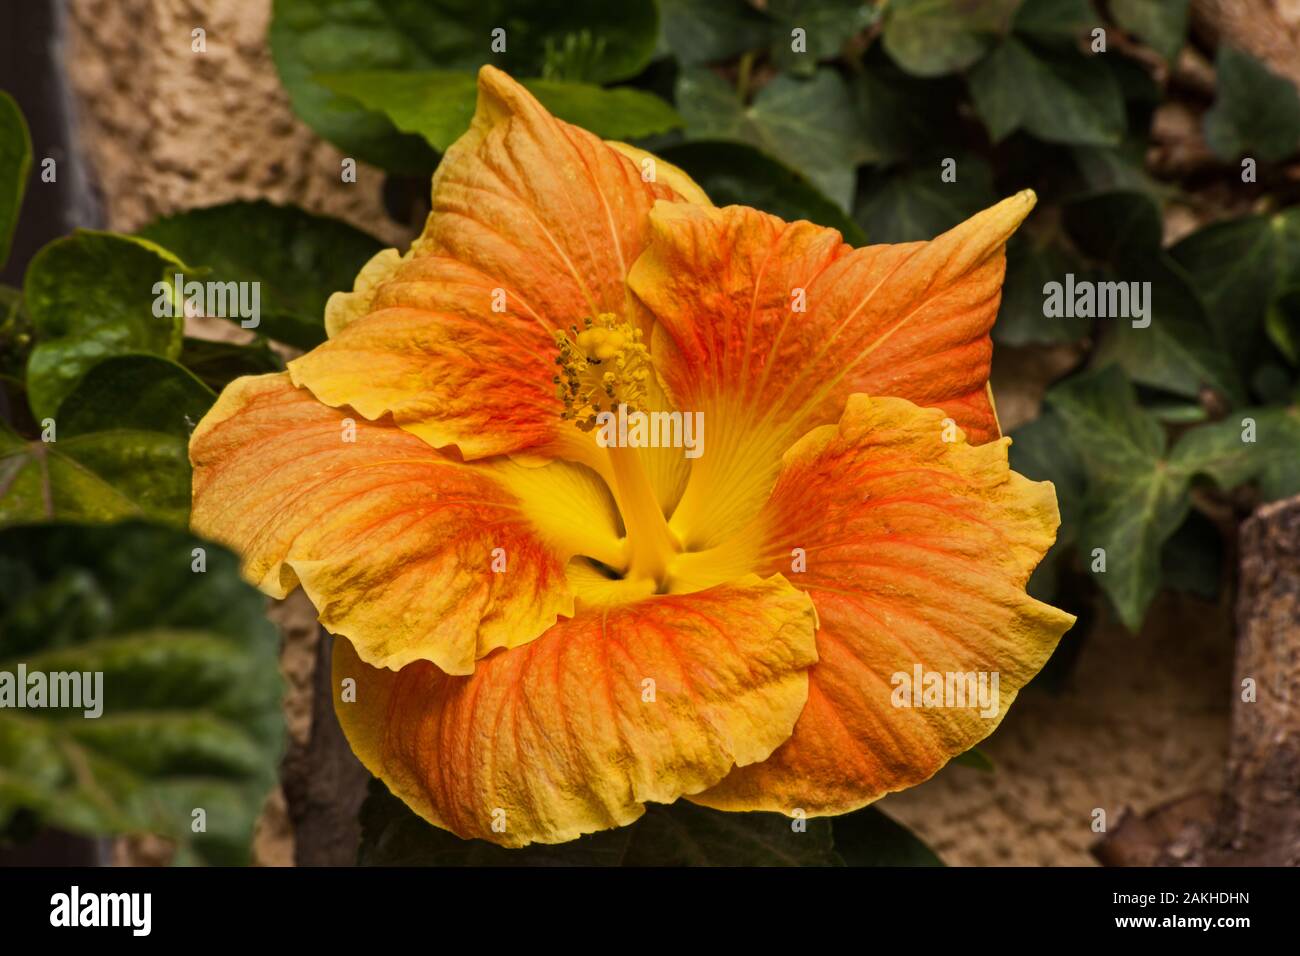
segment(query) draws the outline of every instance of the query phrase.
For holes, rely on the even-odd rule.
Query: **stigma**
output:
[[[559,372],[553,377],[557,398],[564,403],[562,418],[574,422],[582,431],[590,431],[596,426],[598,414],[604,411],[615,412],[621,403],[631,410],[641,409],[645,404],[647,384],[651,371],[649,351],[642,341],[642,330],[610,313],[584,318],[581,326],[571,324],[567,330],[554,330],[553,335],[559,353],[555,360]]]

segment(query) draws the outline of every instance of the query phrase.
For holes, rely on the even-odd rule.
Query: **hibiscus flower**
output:
[[[384,251],[326,309],[328,341],[277,373],[234,381],[192,435],[194,529],[239,551],[249,580],[279,598],[301,583],[335,640],[336,714],[358,758],[417,813],[439,827],[504,844],[555,843],[636,820],[649,800],[809,815],[840,814],[923,780],[992,731],[1018,691],[1044,664],[1073,617],[1027,596],[1026,579],[1053,542],[1059,519],[1053,487],[1010,472],[987,382],[1008,237],[1034,205],[1031,191],[1007,199],[930,242],[850,248],[836,231],[738,206],[717,209],[681,169],[558,120],[504,73],[484,66],[473,124],[438,166],[427,227],[405,255]],[[995,675],[996,712],[900,692],[902,674]],[[701,421],[696,450],[624,439],[608,415]]]

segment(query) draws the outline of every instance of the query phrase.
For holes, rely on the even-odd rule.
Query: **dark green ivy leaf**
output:
[[[1012,25],[1013,32],[1041,40],[1073,43],[1098,25],[1098,19],[1088,0],[1024,0],[1015,14]]]
[[[1090,567],[1100,559],[1096,549],[1104,551],[1105,570],[1094,571],[1095,580],[1110,597],[1126,627],[1136,632],[1158,587],[1160,554],[1165,540],[1178,528],[1188,511],[1187,480],[1165,466],[1165,436],[1160,425],[1139,407],[1132,387],[1119,369],[1111,365],[1098,373],[1073,378],[1048,392],[1047,401],[1063,420],[1069,440],[1078,451],[1086,475],[1087,499],[1079,538],[1085,566]]]
[[[874,8],[864,0],[768,0],[766,11],[773,19],[771,53],[773,64],[783,70],[806,76],[815,72],[818,62],[838,56],[845,42],[873,23],[876,15]],[[802,30],[803,53],[794,51],[795,30]]]
[[[1012,432],[1009,460],[1012,469],[1032,480],[1053,482],[1061,520],[1053,546],[1031,576],[1028,591],[1033,597],[1050,603],[1056,594],[1059,565],[1075,549],[1084,517],[1085,496],[1087,485],[1084,465],[1076,445],[1071,439],[1064,419],[1049,406],[1045,406],[1037,418]]]
[[[892,0],[885,9],[883,24],[883,42],[885,50],[901,67],[913,75],[930,77],[943,75],[965,69],[981,58],[1006,31],[1020,0]]]
[[[1184,42],[1187,28],[1188,0],[1110,0],[1109,8],[1117,23],[1124,29],[1143,39],[1166,60],[1174,61]]]
[[[995,142],[1022,128],[1041,140],[1060,143],[1105,145],[1118,143],[1124,132],[1126,119],[1122,92],[1112,73],[1098,56],[1085,56],[1072,49],[1039,49],[1015,37],[1009,37],[969,74],[968,81],[975,108]]]
[[[1207,309],[1212,324],[1241,369],[1253,369],[1260,360],[1269,307],[1285,289],[1300,281],[1300,210],[1292,209],[1268,215],[1249,216],[1210,224],[1180,241],[1169,252],[1186,272]]]
[[[1219,422],[1194,428],[1181,437],[1174,450],[1173,459],[1179,469],[1192,475],[1205,474],[1226,491],[1248,482],[1255,482],[1263,500],[1272,501],[1300,494],[1300,401],[1294,398],[1284,405],[1240,410]]]
[[[1068,273],[1085,280],[1094,278],[1089,269],[1069,245],[1052,236],[1016,235],[1007,243],[1007,264],[999,313],[992,334],[997,343],[1014,346],[1073,342],[1084,337],[1092,321],[1085,318],[1045,315],[1044,286],[1050,282],[1062,282]]]
[[[744,0],[660,0],[663,45],[685,66],[722,61],[744,52],[758,49],[768,41],[772,24],[752,6]]]
[[[753,145],[804,175],[842,209],[848,211],[855,186],[855,168],[864,151],[859,137],[856,106],[847,85],[835,70],[824,68],[805,81],[782,74],[759,91],[751,105],[743,103],[733,88],[711,70],[688,67],[678,76],[676,96],[689,139],[727,139]]]
[[[855,215],[871,243],[889,243],[929,240],[996,202],[991,172],[987,164],[978,156],[954,156],[956,181],[947,183],[943,178],[944,167],[938,159],[925,166],[901,167],[867,177],[860,192]]]
[[[687,142],[660,150],[661,158],[678,166],[688,173],[717,206],[740,204],[758,208],[788,221],[806,220],[840,231],[847,242],[856,245],[865,244],[866,238],[859,226],[798,173],[750,146],[739,143],[713,141]]]
[[[1281,160],[1293,154],[1300,145],[1300,96],[1292,83],[1270,71],[1255,58],[1225,43],[1220,45],[1216,59],[1217,99],[1204,118],[1206,140],[1211,149],[1223,159],[1233,161],[1245,157],[1271,162]]]

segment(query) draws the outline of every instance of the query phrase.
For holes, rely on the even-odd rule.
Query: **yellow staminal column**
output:
[[[649,478],[636,450],[631,448],[612,447],[608,449],[615,479],[615,495],[626,527],[628,546],[628,563],[626,578],[652,578],[658,586],[667,580],[669,564],[680,549],[660,508]]]
[[[555,332],[558,373],[553,379],[558,397],[564,404],[563,417],[587,433],[595,429],[602,413],[617,414],[623,405],[629,414],[644,405],[647,381],[653,370],[640,330],[608,313],[583,320],[582,328],[576,325]],[[617,442],[607,448],[615,495],[627,534],[627,579],[653,580],[658,588],[667,582],[669,564],[680,548],[668,525],[637,449],[617,446]]]

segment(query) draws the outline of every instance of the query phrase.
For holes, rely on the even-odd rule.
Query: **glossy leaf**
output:
[[[442,71],[392,71],[327,74],[316,78],[323,85],[372,109],[385,114],[400,131],[418,134],[441,153],[467,129],[474,112],[477,90],[473,74]],[[603,89],[589,84],[550,80],[525,80],[521,81],[552,114],[610,140],[640,139],[678,127],[682,122],[670,105],[652,94],[630,88]]]
[[[190,467],[187,454],[188,434],[214,400],[216,395],[180,365],[153,355],[127,355],[111,357],[93,367],[62,402],[51,441],[26,440],[0,423],[0,524],[48,520],[109,521],[141,515],[183,527],[189,519]]]
[[[236,378],[248,375],[259,375],[284,370],[284,361],[262,339],[246,345],[193,338],[185,338],[179,362],[210,388],[218,392]]]
[[[425,173],[436,163],[433,151],[418,137],[399,132],[384,115],[337,94],[316,82],[316,75],[344,72],[429,70],[460,71],[471,77],[480,64],[491,63],[513,74],[600,83],[627,78],[640,72],[653,56],[658,30],[658,14],[653,0],[608,4],[595,0],[483,0],[473,3],[447,0],[276,0],[269,36],[273,59],[296,112],[319,134],[353,156],[395,171]]]
[[[323,313],[326,300],[334,291],[349,291],[358,272],[383,244],[339,220],[310,214],[298,208],[258,201],[236,202],[184,212],[155,221],[138,233],[175,253],[195,269],[207,269],[197,281],[256,283],[259,308],[258,325],[245,324],[253,320],[234,314],[225,316],[235,323],[297,348],[308,349],[325,340]]]
[[[108,356],[139,352],[175,359],[180,353],[183,320],[172,304],[172,275],[188,271],[180,260],[152,242],[112,233],[82,231],[48,244],[34,256],[25,276],[24,299],[37,341],[28,362],[27,382],[31,410],[38,419],[53,417],[60,403],[90,367]]]

